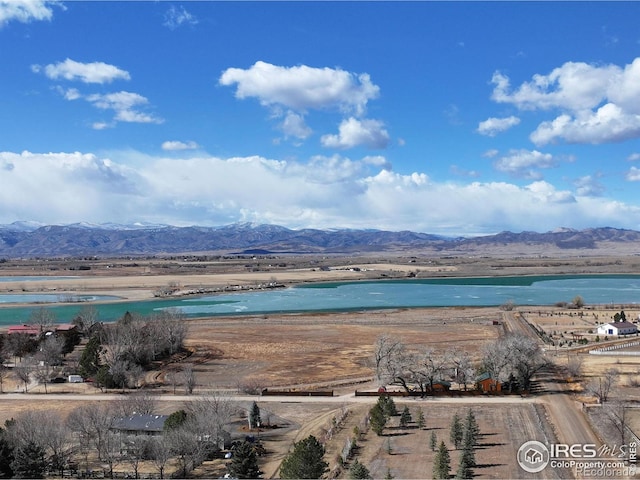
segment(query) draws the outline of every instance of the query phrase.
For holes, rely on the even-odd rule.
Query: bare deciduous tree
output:
[[[568,357],[567,362],[567,371],[570,376],[574,378],[580,377],[582,373],[582,369],[583,359],[582,357],[576,354],[577,355],[572,355]]]
[[[238,404],[226,396],[213,393],[208,393],[200,396],[195,400],[190,402],[186,409],[190,418],[194,420],[197,437],[206,438],[217,446],[224,438],[224,428],[231,420],[234,414],[238,412],[239,408]]]
[[[537,341],[525,335],[519,334],[509,334],[485,346],[483,350],[483,362],[485,370],[497,381],[504,381],[511,377],[517,380],[520,388],[524,390],[530,390],[531,381],[535,374],[546,366],[547,362]]]
[[[5,392],[3,391],[4,384],[4,379],[8,377],[9,373],[9,368],[5,364],[7,361],[9,356],[4,344],[0,348],[0,394]]]
[[[129,416],[135,413],[140,414],[151,414],[155,412],[157,405],[157,401],[154,396],[142,390],[119,398],[112,403],[112,408],[115,415],[123,417]]]
[[[25,333],[13,333],[6,338],[6,345],[7,351],[11,353],[15,358],[15,363],[17,363],[17,359],[21,359],[30,353],[34,351],[37,345],[37,341],[29,335]]]
[[[150,449],[151,459],[158,472],[160,479],[164,479],[164,472],[167,464],[172,456],[171,444],[167,435],[163,435],[151,438]]]
[[[79,330],[85,337],[89,337],[91,335],[92,331],[98,323],[98,312],[96,308],[92,306],[84,306],[73,320],[73,324],[76,325]]]
[[[426,348],[419,354],[413,356],[413,360],[409,366],[409,370],[412,374],[413,381],[417,383],[423,395],[428,392],[433,393],[434,382],[442,379],[446,368],[446,360],[445,356],[437,352],[431,348]]]
[[[625,445],[628,433],[627,431],[629,427],[630,417],[628,410],[628,406],[623,401],[615,400],[603,406],[603,416],[606,423],[614,429],[618,436],[621,445]]]
[[[170,369],[172,370],[168,370],[165,374],[165,382],[171,385],[173,389],[173,393],[175,396],[177,388],[177,387],[180,383],[182,377],[181,373],[174,369]]]
[[[620,375],[618,370],[614,368],[610,368],[605,371],[603,375],[593,379],[589,382],[586,389],[589,392],[596,397],[601,404],[607,402],[612,388],[618,381]]]
[[[22,362],[14,367],[13,373],[16,379],[24,384],[24,392],[27,393],[28,389],[29,382],[30,382],[33,369],[33,366],[35,362],[32,357],[25,357]]]
[[[167,442],[170,446],[171,451],[176,457],[180,470],[180,478],[187,478],[190,471],[194,469],[204,456],[203,443],[194,433],[194,428],[193,421],[188,421],[179,427],[171,430],[166,433]]]
[[[39,352],[37,356],[39,359],[49,365],[59,365],[62,361],[64,346],[64,340],[54,335],[47,335],[43,341],[39,344]]]
[[[192,394],[194,389],[196,385],[196,379],[193,364],[185,364],[181,373],[181,379],[180,383],[184,386],[185,392],[187,394]]]
[[[447,364],[455,366],[455,375],[456,381],[464,386],[466,392],[468,383],[473,383],[476,375],[476,371],[471,357],[468,352],[460,349],[455,349],[447,352],[446,356]]]
[[[110,443],[109,433],[114,424],[116,416],[113,404],[107,403],[91,402],[76,408],[70,412],[67,422],[72,431],[78,434],[84,441],[93,443],[100,459],[105,460],[107,457]]]
[[[32,312],[29,318],[28,323],[30,325],[32,325],[38,328],[41,334],[45,332],[50,329],[56,323],[56,319],[55,315],[51,309],[44,307],[40,307]]]
[[[150,438],[146,436],[136,436],[138,435],[129,437],[126,441],[126,452],[124,456],[126,460],[132,467],[135,479],[139,479],[139,470],[140,464],[145,458],[146,453],[150,446],[149,444]]]
[[[46,395],[48,392],[47,386],[49,382],[50,384],[52,373],[52,368],[47,362],[41,361],[33,365],[32,374],[36,381],[40,384],[44,385]]]
[[[373,357],[376,379],[378,382],[383,384],[394,380],[389,378],[391,373],[395,370],[391,365],[405,350],[405,346],[399,339],[383,334],[376,341],[374,348],[374,359]]]

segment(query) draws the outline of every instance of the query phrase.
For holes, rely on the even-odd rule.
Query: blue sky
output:
[[[150,223],[215,226],[238,222],[272,223],[293,228],[370,228],[468,236],[495,232],[607,226],[640,229],[640,4],[636,2],[172,2],[119,2],[0,0],[0,222],[33,221],[48,224],[87,223]]]

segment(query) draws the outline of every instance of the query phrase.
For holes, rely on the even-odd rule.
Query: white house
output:
[[[624,335],[637,334],[638,332],[637,326],[629,322],[616,322],[600,325],[597,330],[597,333],[603,335]]]

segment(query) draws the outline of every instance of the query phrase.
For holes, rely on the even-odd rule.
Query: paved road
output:
[[[376,402],[377,397],[357,396],[353,393],[345,395],[331,396],[277,396],[223,395],[231,401],[248,402],[258,401],[262,403],[334,403],[338,404],[361,403],[372,403]],[[479,396],[453,398],[449,397],[428,397],[424,399],[417,397],[410,398],[406,397],[398,397],[397,400],[408,400],[418,402],[446,404],[521,404],[539,402],[537,397],[522,397],[514,395],[501,397],[477,397]],[[101,401],[118,400],[123,398],[122,394],[55,394],[8,393],[0,395],[0,401],[43,401]],[[198,400],[200,395],[160,395],[151,397],[157,401],[178,402],[186,402]]]

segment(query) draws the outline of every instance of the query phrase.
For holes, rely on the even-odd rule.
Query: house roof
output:
[[[164,423],[168,417],[167,415],[139,414],[135,414],[125,417],[116,418],[112,428],[116,430],[129,431],[163,432]]]
[[[40,326],[23,324],[23,325],[8,326],[8,334],[14,334],[23,333],[36,336],[42,333]],[[56,332],[70,332],[76,329],[76,325],[70,324],[58,324],[51,327]]]
[[[77,329],[77,326],[73,324],[69,323],[64,323],[66,324],[59,324],[55,326],[55,330],[58,332],[62,332],[71,331]]]
[[[31,335],[39,335],[41,332],[39,328],[33,326],[27,325],[21,325],[17,326],[10,326],[8,329],[8,334],[16,334],[21,333]]]
[[[493,381],[493,377],[487,372],[485,372],[477,377],[475,381],[479,382],[492,379]]]
[[[603,325],[604,326],[610,326],[618,328],[618,329],[623,328],[636,328],[637,330],[637,326],[629,322],[625,321],[623,322],[613,322]]]
[[[452,386],[451,385],[451,383],[447,381],[443,380],[438,380],[433,382],[434,385],[442,385],[448,387]]]

